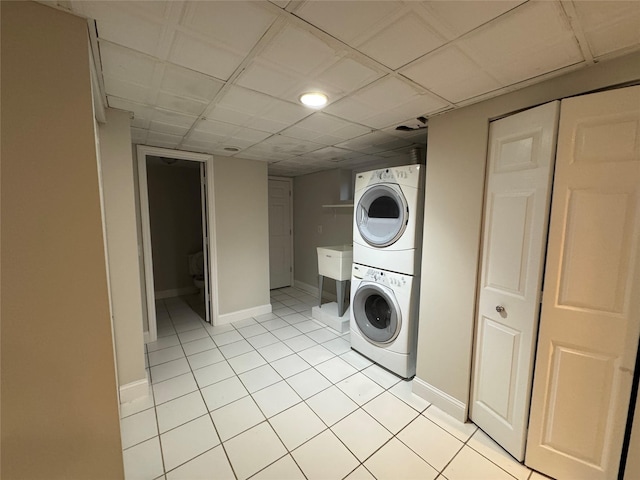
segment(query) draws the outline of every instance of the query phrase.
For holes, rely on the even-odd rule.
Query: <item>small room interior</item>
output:
[[[639,357],[640,231],[640,3],[620,1],[390,2],[214,2],[89,2],[83,1],[2,2],[2,199],[1,476],[8,478],[234,478],[430,478],[435,480],[581,478],[631,480],[640,477]],[[313,317],[319,302],[336,302],[336,282],[327,277],[319,291],[318,246],[353,246],[355,263],[378,269],[356,255],[357,175],[400,178],[404,166],[420,173],[416,274],[387,269],[416,280],[414,374],[405,379],[373,356],[354,349],[354,325],[339,331]],[[544,181],[514,194],[515,176],[502,184],[499,175],[539,166],[545,148],[551,162]],[[318,109],[302,105],[298,97],[310,90],[325,92],[329,104]],[[527,331],[515,322],[515,297],[531,302]],[[288,200],[277,204],[282,221],[275,225],[272,181],[279,181]],[[498,432],[516,416],[522,421],[515,439]],[[510,383],[521,367],[527,372],[522,386]],[[285,273],[274,287],[275,257]],[[543,127],[534,116],[543,109],[549,115]],[[272,252],[278,227],[282,250]],[[203,218],[209,235],[203,248]],[[211,298],[208,323],[204,298]]]

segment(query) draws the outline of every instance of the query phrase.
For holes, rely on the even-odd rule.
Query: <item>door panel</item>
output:
[[[291,221],[291,184],[290,180],[269,179],[269,250],[270,272],[270,289],[279,288],[291,285],[292,272]]]
[[[534,355],[536,342],[543,263],[545,249],[559,103],[554,102],[491,123],[487,191],[484,220],[483,249],[476,329],[471,407],[471,419],[516,458],[522,461],[524,453]]]
[[[640,329],[640,180],[640,87],[636,86],[563,100],[558,145],[558,154],[545,283],[526,461],[529,466],[557,478],[612,479],[617,477],[628,410]]]

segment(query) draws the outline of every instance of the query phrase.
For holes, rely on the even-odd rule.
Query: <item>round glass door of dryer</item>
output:
[[[406,228],[408,220],[408,210],[406,200],[399,187],[392,185],[379,184],[371,187],[363,193],[358,203],[356,213],[356,224],[361,237],[371,246],[380,248],[389,246],[396,242],[402,235]]]
[[[362,335],[369,341],[375,344],[387,344],[393,342],[400,332],[401,324],[401,313],[392,291],[383,285],[372,283],[362,283],[353,297],[353,312],[355,321]]]

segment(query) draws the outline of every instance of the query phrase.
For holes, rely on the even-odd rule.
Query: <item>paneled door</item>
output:
[[[292,285],[292,236],[291,213],[291,179],[283,179],[269,178],[268,183],[269,239],[270,289],[285,287]]]
[[[526,465],[559,479],[615,479],[618,472],[640,330],[640,85],[567,99],[562,102],[545,284],[526,458]]]
[[[534,359],[537,335],[541,290],[549,217],[550,194],[555,154],[559,102],[553,102],[494,122],[490,126],[487,184],[484,217],[483,244],[475,338],[474,367],[470,416],[475,423],[518,460],[524,460],[525,445]]]

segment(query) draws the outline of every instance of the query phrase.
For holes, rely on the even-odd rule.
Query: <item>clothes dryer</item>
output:
[[[361,173],[356,176],[354,192],[354,209],[353,250],[354,262],[382,269],[410,275],[418,275],[420,267],[420,256],[422,237],[422,222],[424,195],[424,167],[419,165],[398,166]]]
[[[417,342],[419,277],[392,272],[366,266],[354,264],[352,270],[350,337],[352,348],[376,363],[404,378],[409,378],[415,375]]]

